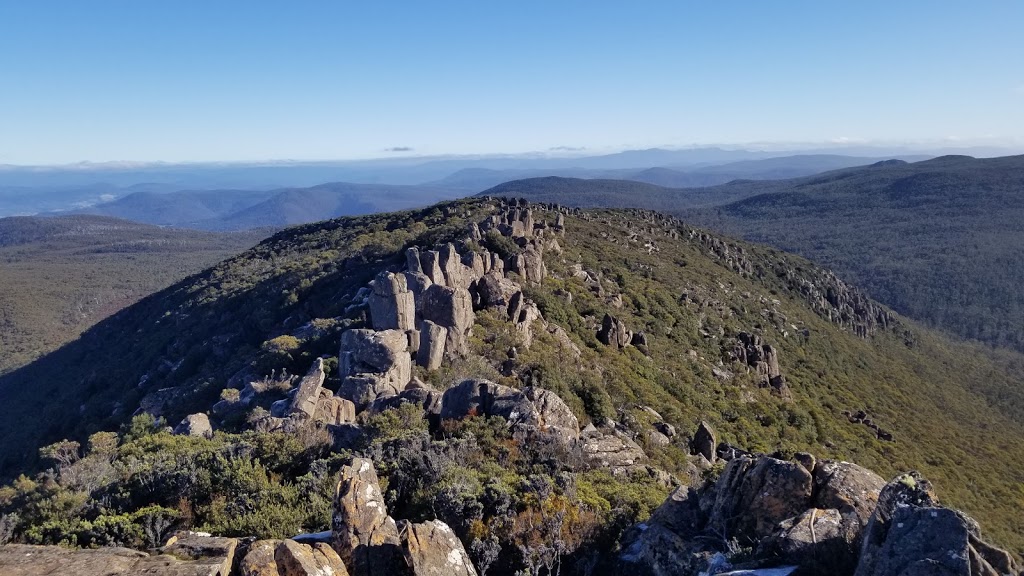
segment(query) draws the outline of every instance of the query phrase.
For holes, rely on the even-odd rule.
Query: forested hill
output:
[[[526,565],[512,528],[527,526],[535,504],[573,512],[567,559],[611,552],[626,526],[645,520],[670,492],[674,477],[690,483],[719,473],[690,452],[701,421],[716,429],[722,448],[858,462],[887,477],[916,468],[936,482],[944,502],[967,510],[998,543],[1020,548],[1024,442],[1022,365],[1005,365],[902,319],[836,277],[799,257],[701,231],[657,213],[620,210],[579,211],[472,198],[415,211],[339,219],[287,229],[239,255],[118,312],[55,353],[0,377],[0,468],[14,483],[0,488],[0,514],[19,514],[17,538],[36,543],[76,542],[82,546],[144,541],[111,533],[136,529],[146,510],[166,512],[179,527],[230,535],[280,538],[329,528],[338,470],[353,454],[372,458],[386,480],[389,512],[414,521],[443,518],[467,546],[492,534],[503,559],[491,574],[509,575]],[[82,443],[89,455],[77,461],[79,444],[59,443],[42,452],[63,471],[22,480],[40,446],[64,438]],[[521,435],[531,426],[558,436],[546,444]],[[519,393],[544,412],[504,401]],[[184,436],[171,436],[153,417],[164,418]],[[457,402],[487,396],[478,406]]]
[[[58,348],[98,321],[152,293],[256,244],[264,234],[259,231],[236,233],[216,233],[169,229],[103,216],[78,215],[57,217],[18,217],[0,218],[0,375]]]
[[[776,181],[740,181],[708,188],[675,190],[607,180],[595,185],[585,180],[537,179],[506,183],[483,194],[521,196],[534,200],[580,206],[642,207],[668,212],[695,224],[797,253],[834,270],[882,302],[911,317],[969,339],[1024,351],[1024,273],[1024,156],[978,159],[965,156],[947,156],[920,162],[885,161],[868,166],[839,170],[804,178]]]

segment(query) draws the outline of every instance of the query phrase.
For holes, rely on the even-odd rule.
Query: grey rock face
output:
[[[292,399],[288,410],[289,414],[301,413],[311,418],[315,418],[323,382],[326,377],[322,358],[317,358],[305,376],[301,379]]]
[[[527,437],[538,434],[548,436],[565,445],[571,445],[579,436],[579,424],[575,416],[560,398],[551,391],[530,387],[519,390],[484,380],[475,379],[465,381],[445,391],[442,398],[441,419],[460,419],[471,415],[488,416],[500,416],[506,419],[516,435]]]
[[[379,396],[396,394],[404,388],[411,378],[412,370],[412,359],[408,351],[409,343],[407,333],[397,330],[376,331],[359,329],[346,331],[342,334],[339,358],[339,374],[343,379],[338,395],[354,402],[360,410]]]
[[[691,443],[691,454],[702,454],[708,462],[713,464],[716,459],[717,435],[711,426],[706,421],[701,421],[698,426]]]
[[[1017,573],[1019,569],[1010,555],[983,540],[977,523],[959,511],[938,506],[928,481],[914,471],[900,476],[886,484],[879,495],[878,502],[866,529],[856,576],[899,576],[903,575],[942,576],[993,576]]]
[[[581,449],[584,460],[592,466],[602,467],[610,470],[613,475],[625,475],[643,465],[647,460],[647,456],[639,445],[627,436],[617,431],[613,428],[603,429],[588,427],[581,436]]]
[[[468,349],[467,336],[475,320],[472,304],[472,298],[467,290],[459,288],[451,288],[435,284],[425,290],[422,298],[421,315],[424,320],[428,320],[447,329],[446,351],[450,354],[463,355]]]
[[[338,425],[356,422],[356,409],[355,405],[352,401],[339,397],[330,395],[330,391],[325,389],[321,391],[321,396],[314,416],[315,420],[331,425]]]
[[[411,330],[415,328],[416,300],[415,293],[408,288],[406,276],[402,274],[395,274],[388,272],[383,272],[378,275],[373,284],[373,290],[368,300],[373,327],[377,330]]]
[[[771,535],[779,522],[801,514],[809,507],[812,490],[812,475],[800,465],[768,457],[753,458],[742,457],[729,461],[716,486],[716,497],[711,516],[711,526],[738,537],[756,541]]]
[[[420,343],[417,355],[417,363],[430,371],[438,369],[441,365],[444,358],[445,346],[447,338],[448,329],[426,319],[421,325],[420,332]]]
[[[603,344],[619,348],[623,348],[631,344],[632,338],[632,334],[620,320],[608,314],[603,317],[601,329],[597,333],[598,338]]]

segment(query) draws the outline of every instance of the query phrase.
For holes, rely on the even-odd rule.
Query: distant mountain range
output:
[[[828,155],[804,155],[746,160],[722,164],[681,167],[608,168],[623,163],[672,159],[679,154],[650,152],[604,158],[605,168],[585,167],[598,163],[593,159],[577,159],[584,167],[559,167],[552,160],[547,167],[538,167],[538,161],[526,168],[462,168],[440,179],[422,184],[375,184],[357,181],[322,184],[307,188],[300,186],[251,188],[181,189],[170,183],[143,183],[124,187],[108,183],[94,183],[76,186],[3,187],[5,172],[0,169],[0,216],[53,212],[101,214],[155,224],[218,230],[298,224],[338,216],[409,208],[478,192],[504,182],[530,177],[555,176],[595,179],[631,180],[671,187],[696,187],[714,185],[741,179],[773,179],[807,175],[835,168],[869,164],[880,158]],[[125,177],[121,172],[98,169],[91,171],[82,169],[96,178],[110,176]],[[399,177],[387,170],[407,170],[411,167],[396,166],[378,173],[382,177]],[[454,161],[436,161],[428,164],[446,164],[446,170],[461,165]],[[139,178],[160,176],[145,171],[134,176]],[[299,167],[292,167],[300,181],[305,179]],[[690,158],[714,157],[709,151],[698,157],[691,151]],[[270,168],[251,167],[255,174],[261,174]],[[311,173],[321,176],[328,174],[321,169]]]
[[[477,191],[510,181],[520,179],[550,176],[593,179],[629,180],[673,188],[686,188],[711,186],[739,179],[765,180],[791,178],[816,174],[824,171],[871,164],[890,157],[861,157],[819,154],[789,156],[739,161],[722,164],[671,168],[662,166],[613,170],[577,168],[553,169],[530,169],[500,170],[473,168],[461,170],[445,178],[432,183],[436,186]],[[911,161],[926,159],[930,156],[901,156],[900,159]]]
[[[863,147],[777,152],[709,148],[632,150],[614,154],[581,156],[554,156],[547,154],[429,157],[409,157],[337,162],[194,163],[186,164],[142,163],[111,163],[58,166],[22,166],[0,165],[0,217],[79,209],[114,200],[138,192],[167,193],[181,191],[230,190],[263,191],[310,187],[329,182],[429,187],[476,192],[506,181],[530,177],[547,176],[635,180],[673,187],[706,186],[728,182],[737,178],[760,179],[795,177],[837,168],[866,164],[885,157],[918,160],[935,155],[937,151],[915,151],[906,149]]]
[[[78,211],[82,213],[110,216],[158,225],[224,231],[282,227],[339,217],[407,209],[461,196],[460,192],[426,186],[401,186],[343,183],[330,183],[307,188],[294,188],[264,191],[229,190],[187,191],[164,194],[141,192]]]
[[[872,296],[907,315],[970,339],[1024,351],[1024,230],[1024,156],[978,159],[962,156],[948,156],[920,162],[884,161],[869,166],[838,170],[803,178],[769,181],[740,181],[718,186],[680,190],[624,181],[541,178],[504,183],[483,194],[522,197],[532,200],[586,207],[641,207],[668,212],[696,224],[800,254],[827,266],[867,289]]]

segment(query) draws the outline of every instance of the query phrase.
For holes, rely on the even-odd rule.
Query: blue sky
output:
[[[1024,145],[1024,1],[971,2],[674,1],[358,2],[107,1],[67,2],[0,0],[0,164],[36,164],[87,161],[185,161],[366,158],[401,154],[512,153],[570,147],[602,152],[627,148],[715,144],[867,142]]]

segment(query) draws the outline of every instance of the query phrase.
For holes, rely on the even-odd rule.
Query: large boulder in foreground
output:
[[[332,544],[353,576],[364,576],[372,574],[399,574],[405,564],[401,551],[401,542],[395,521],[388,514],[375,470],[371,460],[356,457],[351,464],[343,468],[336,490],[332,519]]]
[[[754,459],[746,456],[730,460],[715,486],[715,498],[708,527],[744,541],[758,541],[772,534],[779,523],[804,512],[810,505],[813,479],[809,471],[799,464],[765,456]]]
[[[403,552],[411,574],[415,576],[476,576],[476,572],[461,542],[448,525],[438,520],[415,524],[404,521],[399,521],[399,528],[402,535]]]
[[[152,555],[124,548],[103,548],[91,550],[72,550],[57,546],[36,546],[13,544],[0,546],[0,573],[4,576],[45,576],[62,575],[85,576],[125,576],[143,574],[158,576],[228,576],[231,572],[238,543],[237,539],[203,536],[193,533],[179,533],[170,543]]]
[[[885,486],[881,493],[864,535],[864,544],[855,576],[999,576],[1007,574],[1017,574],[1019,570],[1010,554],[991,545],[983,540],[977,523],[959,511],[938,506],[929,482],[914,471],[894,479]]]
[[[438,520],[415,524],[405,521],[397,522],[388,515],[372,461],[357,457],[350,465],[343,468],[336,494],[332,524],[332,544],[353,576],[476,576],[476,572],[461,542],[447,524]]]
[[[339,555],[327,544],[317,542],[310,545],[290,540],[262,540],[253,543],[237,568],[241,576],[348,576],[348,572]]]
[[[817,461],[808,454],[798,455],[799,463],[770,457],[741,454],[731,459],[717,481],[699,487],[678,489],[654,512],[649,520],[627,531],[622,540],[621,568],[623,572],[658,575],[701,572],[708,570],[707,562],[730,541],[751,550],[750,566],[796,566],[801,574],[852,575],[857,566],[863,533],[885,481],[872,472],[847,462]]]

